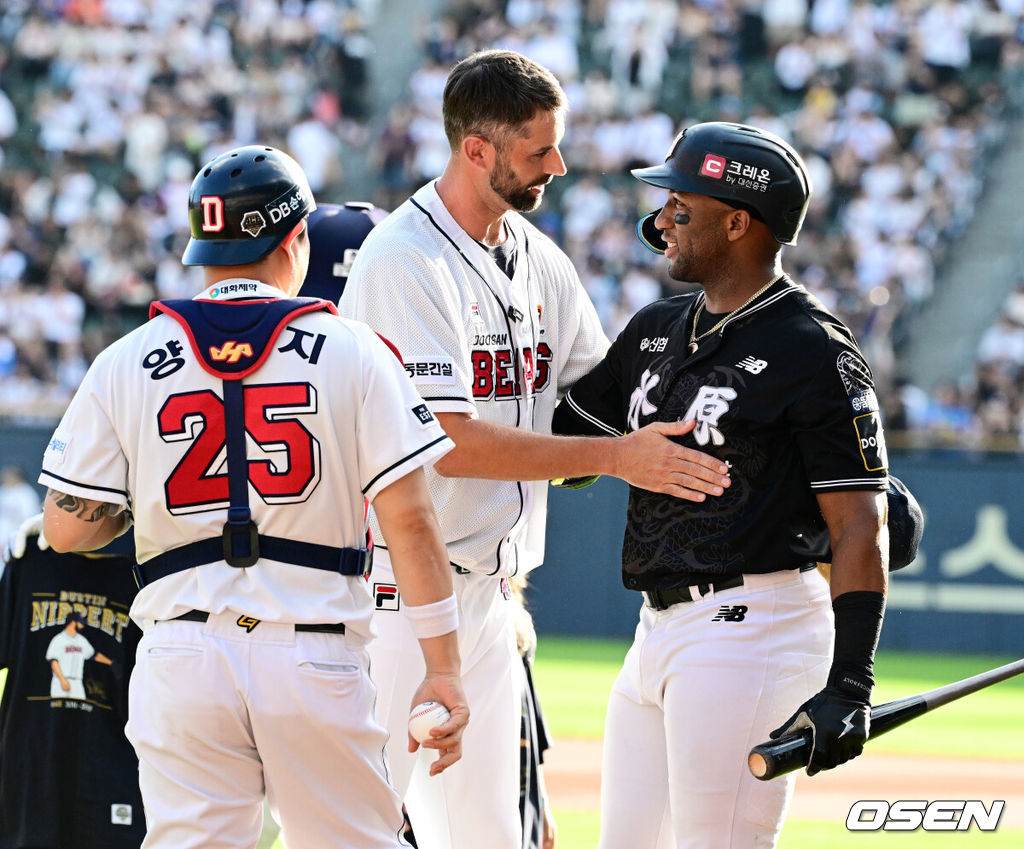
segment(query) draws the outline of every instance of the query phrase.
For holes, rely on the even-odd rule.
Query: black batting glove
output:
[[[812,752],[806,768],[807,775],[812,776],[822,770],[831,769],[856,757],[861,753],[870,731],[870,703],[871,683],[867,681],[854,681],[849,674],[840,675],[833,672],[825,688],[803,704],[785,723],[769,735],[774,739],[809,727],[812,735]]]

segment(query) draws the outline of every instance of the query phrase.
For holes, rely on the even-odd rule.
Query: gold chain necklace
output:
[[[781,278],[781,275],[772,280],[756,292],[736,309],[730,312],[717,322],[713,327],[697,336],[696,331],[701,313],[704,307],[704,300],[699,304],[695,311],[689,342],[689,354],[697,352],[699,341],[715,333],[729,320],[755,300]]]

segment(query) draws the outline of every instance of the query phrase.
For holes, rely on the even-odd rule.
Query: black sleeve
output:
[[[555,410],[552,427],[553,433],[567,435],[620,436],[625,432],[627,411],[622,394],[623,376],[625,368],[623,352],[629,350],[628,339],[633,338],[634,322],[630,322],[610,347],[603,360],[575,384]]]
[[[537,757],[538,763],[543,764],[544,760],[544,752],[551,747],[551,737],[542,713],[540,702],[532,677],[532,671],[529,663],[524,661],[528,690],[527,698],[532,699],[535,724]]]
[[[790,418],[812,490],[816,493],[857,489],[882,490],[886,489],[888,463],[877,398],[870,369],[854,342],[834,330],[829,336],[821,367],[806,384],[803,392],[790,409]]]
[[[15,619],[15,604],[16,598],[15,575],[17,564],[7,547],[0,562],[0,669],[8,668],[11,662],[12,646],[13,639],[12,635]]]

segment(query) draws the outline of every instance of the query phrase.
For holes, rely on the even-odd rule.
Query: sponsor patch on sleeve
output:
[[[412,412],[420,422],[423,425],[427,425],[435,421],[434,417],[428,408],[426,404],[420,404],[413,408],[412,407]]]
[[[870,390],[874,387],[870,370],[867,365],[861,358],[851,351],[844,351],[837,359],[836,365],[838,373],[848,394],[852,395],[862,390]]]
[[[845,351],[837,358],[836,365],[837,371],[842,381],[854,414],[859,414],[879,411],[879,406],[870,370],[866,363],[856,354],[850,351]]]
[[[880,417],[877,411],[858,416],[853,419],[859,443],[861,455],[865,465],[865,469],[869,471],[879,471],[888,468],[887,455]]]
[[[879,409],[877,397],[874,391],[870,389],[867,389],[851,393],[848,397],[852,408],[855,413],[873,412],[877,412]]]
[[[44,465],[50,466],[63,464],[70,446],[71,437],[60,434],[54,434],[47,446],[44,453]]]
[[[452,361],[447,358],[418,358],[405,361],[404,366],[407,373],[414,383],[419,384],[448,385],[455,385],[456,381]]]
[[[375,583],[373,587],[374,605],[377,610],[387,610],[396,611],[400,609],[400,597],[397,585],[388,583]]]

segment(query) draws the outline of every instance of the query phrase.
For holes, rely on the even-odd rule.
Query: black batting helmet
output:
[[[309,216],[308,231],[310,242],[310,258],[306,278],[299,293],[299,297],[318,297],[337,303],[342,293],[358,250],[371,230],[388,215],[386,211],[367,202],[350,202],[343,205],[333,204],[322,204]]]
[[[723,122],[709,122],[689,126],[677,136],[664,164],[631,171],[634,176],[643,182],[673,191],[706,195],[738,208],[744,209],[767,226],[775,240],[784,245],[795,244],[805,216],[812,189],[807,169],[799,154],[784,140],[772,133],[752,126]],[[663,254],[665,244],[653,222],[659,211],[655,211],[642,219],[638,228],[639,238],[652,249]]]
[[[314,210],[316,205],[305,174],[295,160],[280,150],[260,145],[251,145],[227,151],[206,164],[192,182],[189,197],[189,215],[191,236],[182,259],[184,265],[232,266],[256,262],[271,253],[303,217]]]
[[[887,523],[889,535],[889,571],[897,571],[909,565],[917,558],[925,524],[924,514],[916,498],[902,480],[890,473],[888,477],[887,499],[888,511]],[[818,515],[809,527],[793,525],[795,541],[791,547],[794,552],[818,562],[832,563],[829,531],[823,517]]]

